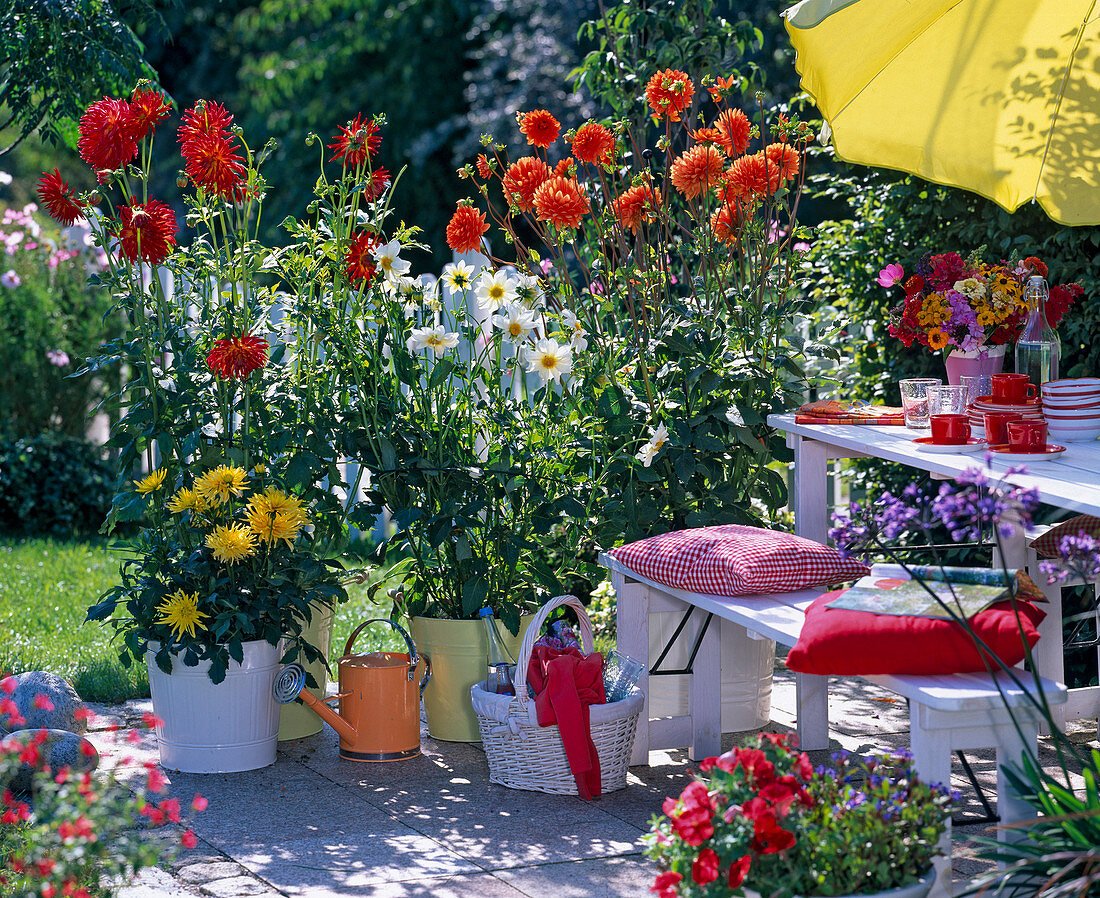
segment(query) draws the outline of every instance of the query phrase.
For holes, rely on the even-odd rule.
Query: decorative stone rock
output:
[[[42,764],[48,764],[55,772],[67,766],[73,774],[96,770],[99,759],[98,753],[90,743],[78,734],[58,729],[46,729],[47,738],[39,747]],[[27,764],[22,764],[7,786],[16,792],[31,792],[35,767]],[[24,747],[32,743],[41,729],[30,730],[25,729],[13,732],[6,739],[16,741]],[[86,743],[89,749],[83,748]]]
[[[33,671],[15,675],[16,687],[11,696],[25,721],[16,728],[7,722],[8,730],[23,729],[56,729],[82,735],[87,731],[87,721],[76,713],[86,707],[74,687],[61,677],[49,672]],[[36,707],[36,699],[39,695],[44,696],[52,706],[52,710]]]

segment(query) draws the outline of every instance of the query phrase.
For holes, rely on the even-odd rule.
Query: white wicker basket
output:
[[[582,604],[573,596],[559,596],[547,602],[539,609],[527,630],[520,648],[515,677],[516,696],[499,695],[486,691],[484,682],[471,686],[471,697],[488,762],[491,782],[512,788],[557,794],[578,795],[578,790],[566,756],[558,726],[539,727],[534,703],[527,695],[526,672],[534,644],[548,615],[557,607],[572,607],[578,615],[581,643],[588,654],[594,649],[591,623]],[[603,793],[625,788],[627,769],[633,746],[637,721],[643,706],[643,695],[636,687],[626,699],[615,703],[589,706],[591,735],[599,756]]]

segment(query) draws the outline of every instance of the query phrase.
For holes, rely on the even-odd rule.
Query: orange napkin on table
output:
[[[903,408],[869,404],[855,401],[819,400],[801,405],[796,414],[796,424],[892,425],[905,425]]]

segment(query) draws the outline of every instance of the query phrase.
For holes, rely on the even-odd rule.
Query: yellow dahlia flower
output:
[[[189,510],[195,513],[200,513],[206,510],[207,506],[206,500],[194,490],[187,488],[180,488],[168,503],[169,510],[175,513],[182,513]]]
[[[196,628],[203,625],[207,615],[198,610],[198,593],[187,593],[182,589],[178,589],[169,595],[156,608],[158,614],[157,623],[166,624],[173,630],[177,639],[181,638],[184,633],[192,637],[196,636]]]
[[[196,479],[194,489],[210,505],[220,505],[229,501],[230,496],[241,496],[247,488],[246,479],[247,473],[242,467],[221,465],[216,468],[207,472]]]
[[[137,492],[143,495],[147,495],[159,489],[163,486],[166,476],[166,470],[162,468],[153,471],[144,478],[134,481]]]
[[[205,543],[207,547],[211,549],[216,560],[231,565],[250,556],[255,552],[256,544],[256,538],[250,529],[242,525],[216,526],[212,532],[207,536]]]

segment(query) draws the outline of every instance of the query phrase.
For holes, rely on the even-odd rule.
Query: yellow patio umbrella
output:
[[[814,99],[830,126],[837,156],[847,161],[905,171],[934,182],[961,187],[989,198],[1011,212],[1034,198],[1056,222],[1072,225],[1100,225],[1100,9],[1095,0],[805,0],[784,13],[803,87]]]

